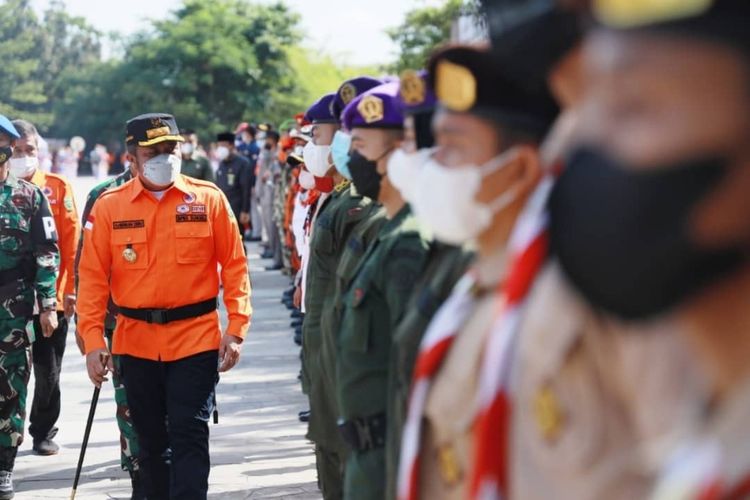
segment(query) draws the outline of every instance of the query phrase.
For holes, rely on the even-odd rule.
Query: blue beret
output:
[[[406,70],[401,74],[398,101],[403,114],[414,114],[433,110],[437,104],[437,100],[435,95],[428,83],[428,76],[426,71],[422,70],[418,72],[413,70]]]
[[[386,83],[380,79],[366,76],[362,76],[348,80],[341,85],[335,95],[332,105],[332,111],[335,116],[340,119],[345,108],[352,100],[368,90]]]
[[[20,138],[20,135],[9,119],[5,115],[0,114],[0,131],[1,131],[9,135],[13,138],[16,139]]]
[[[342,121],[346,129],[361,128],[392,129],[402,128],[404,119],[399,102],[399,82],[395,81],[374,88],[357,97],[346,106],[342,116]]]
[[[304,117],[308,122],[315,123],[338,123],[339,121],[337,116],[333,114],[331,105],[334,98],[335,94],[331,93],[325,95],[316,101],[306,112]]]

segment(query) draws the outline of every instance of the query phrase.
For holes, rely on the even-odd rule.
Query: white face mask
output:
[[[431,229],[437,239],[447,244],[460,245],[476,239],[484,231],[489,227],[495,214],[501,211],[516,199],[516,190],[506,191],[489,204],[480,203],[475,199],[484,178],[506,166],[504,155],[499,155],[482,166],[470,165],[448,168],[431,159],[425,163],[411,203],[415,214],[423,223]]]
[[[216,150],[217,157],[222,161],[228,158],[230,153],[230,149],[225,146],[218,146]]]
[[[305,189],[308,190],[314,189],[316,185],[315,182],[315,178],[313,174],[306,170],[301,170],[299,176],[300,186]]]
[[[387,168],[388,177],[392,185],[399,191],[406,202],[411,203],[414,198],[415,192],[421,183],[421,176],[424,166],[435,150],[434,148],[422,149],[412,153],[406,153],[403,149],[399,148],[393,152],[388,161]]]
[[[19,179],[25,179],[33,175],[35,171],[39,166],[39,161],[37,157],[31,157],[26,156],[18,158],[16,157],[11,157],[9,161],[10,172],[15,177]]]
[[[192,143],[186,143],[188,142],[181,144],[180,149],[182,154],[187,155],[191,155],[194,151],[194,147]]]
[[[171,154],[162,154],[151,159],[144,163],[144,167],[143,176],[154,185],[161,187],[168,186],[174,182],[181,169],[181,158]]]
[[[303,155],[306,167],[309,169],[312,174],[318,177],[325,177],[331,165],[329,163],[328,159],[331,149],[330,145],[321,146],[313,144],[313,142],[308,142],[304,148]]]

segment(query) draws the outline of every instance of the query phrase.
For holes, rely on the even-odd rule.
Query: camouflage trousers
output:
[[[0,446],[6,448],[19,446],[23,442],[26,411],[27,388],[30,375],[30,364],[29,331],[31,318],[6,318],[0,319]]]
[[[112,380],[115,392],[116,414],[116,420],[120,433],[121,455],[121,468],[132,473],[139,469],[139,450],[138,437],[132,421],[126,395],[123,377],[121,375],[120,356],[114,354],[112,357],[115,371],[112,375]],[[106,336],[111,351],[112,336],[109,330]]]

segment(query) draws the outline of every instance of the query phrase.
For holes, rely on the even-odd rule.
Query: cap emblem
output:
[[[340,96],[342,100],[345,105],[349,104],[357,95],[357,91],[352,83],[347,83],[342,86],[340,92]]]
[[[715,0],[595,0],[594,7],[596,15],[603,23],[616,28],[629,28],[694,16],[704,13],[711,7]]]
[[[363,118],[367,124],[370,124],[382,120],[384,117],[384,107],[383,100],[376,96],[372,95],[368,95],[363,97],[357,106],[357,110]]]
[[[467,111],[473,107],[476,102],[477,96],[477,82],[472,72],[466,67],[444,60],[439,62],[436,69],[435,86],[435,91],[438,98],[445,106],[454,111],[463,112]]]
[[[425,83],[416,71],[412,70],[406,70],[401,74],[400,83],[400,95],[405,104],[412,106],[417,105],[424,102],[426,93]]]

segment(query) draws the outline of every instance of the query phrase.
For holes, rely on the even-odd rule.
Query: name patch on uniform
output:
[[[139,228],[144,228],[145,224],[144,220],[129,220],[125,221],[113,221],[113,229],[116,230],[128,229]]]
[[[189,214],[187,215],[176,215],[176,223],[191,222],[207,222],[207,214]]]
[[[206,205],[198,204],[194,205],[190,205],[190,211],[191,213],[200,214],[205,214],[206,212]]]

